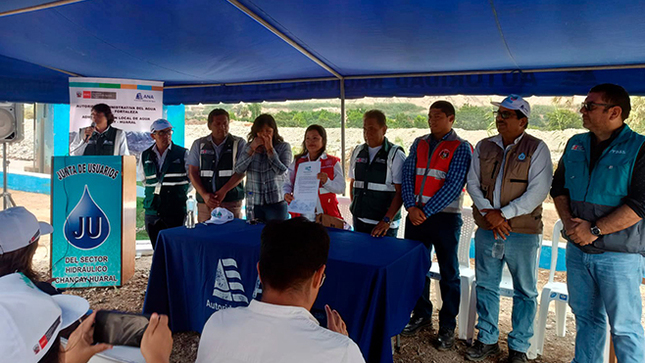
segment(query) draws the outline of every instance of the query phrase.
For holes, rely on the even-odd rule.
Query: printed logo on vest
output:
[[[447,159],[449,157],[450,153],[451,152],[447,149],[444,149],[440,151],[439,157],[442,159]]]
[[[571,149],[573,151],[584,151],[584,147],[582,145],[578,144],[574,145],[573,145]]]
[[[626,151],[624,150],[616,150],[612,149],[611,151],[610,149],[610,153],[617,154],[626,155]]]
[[[244,285],[243,287],[241,276],[237,269],[237,262],[232,258],[226,258],[218,261],[214,287],[213,296],[229,302],[242,302],[248,304],[248,300],[245,294]]]
[[[520,153],[518,156],[518,160],[521,161],[523,161],[527,158],[526,157],[525,153]]]
[[[368,159],[366,158],[358,158],[357,156],[356,161],[356,163],[367,163],[368,161]]]

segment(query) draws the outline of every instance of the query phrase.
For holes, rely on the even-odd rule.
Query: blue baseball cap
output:
[[[153,133],[157,131],[162,130],[173,127],[169,121],[165,119],[159,119],[155,121],[152,124],[150,129],[151,133]]]

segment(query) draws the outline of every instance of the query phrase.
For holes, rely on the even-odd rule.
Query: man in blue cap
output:
[[[145,188],[145,197],[143,205],[145,210],[145,227],[154,249],[159,231],[168,228],[177,227],[183,225],[186,209],[187,194],[190,184],[188,177],[186,161],[188,150],[172,143],[173,126],[166,119],[158,119],[151,125],[151,137],[156,143],[142,152],[137,172],[138,180],[142,181]]]

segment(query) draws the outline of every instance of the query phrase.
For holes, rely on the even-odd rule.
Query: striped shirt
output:
[[[456,199],[460,194],[465,186],[467,173],[469,169],[472,157],[471,145],[464,141],[455,151],[444,183],[440,190],[423,206],[422,210],[427,217],[440,212]],[[434,151],[435,147],[455,131],[452,130],[438,141],[431,137],[431,134],[416,139],[410,149],[409,155],[403,165],[402,198],[406,209],[416,206],[415,188],[416,172],[416,151],[419,140],[424,138],[430,141],[430,155]]]
[[[247,144],[243,152],[237,161],[235,168],[235,172],[239,174],[246,173],[246,186],[247,208],[257,205],[264,205],[277,203],[284,200],[283,187],[288,169],[292,159],[292,151],[289,143],[283,142],[278,144],[274,145],[274,152],[269,156],[266,152],[257,152],[252,155],[248,153],[251,143]]]

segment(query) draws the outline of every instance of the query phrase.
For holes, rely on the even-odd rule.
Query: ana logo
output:
[[[520,153],[518,156],[518,160],[521,161],[523,161],[527,158],[526,157],[525,153]]]
[[[310,166],[306,166],[305,168],[305,172],[306,171],[310,172],[312,169],[312,167]]]
[[[578,144],[574,145],[573,145],[571,149],[573,151],[584,151],[584,147],[582,145]]]
[[[154,100],[154,96],[150,94],[147,94],[137,93],[135,97],[136,100]]]
[[[237,264],[234,258],[228,258],[218,260],[213,296],[217,297],[223,300],[231,302],[242,302],[248,304],[248,300],[245,294],[244,287],[242,283],[241,276],[237,269]]]
[[[450,154],[449,150],[448,149],[444,149],[440,151],[439,157],[442,159],[447,159]]]
[[[99,247],[108,237],[110,233],[110,224],[106,215],[94,201],[89,192],[86,184],[84,190],[82,197],[67,218],[64,224],[64,235],[68,242],[79,249],[88,250]]]

